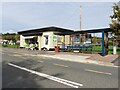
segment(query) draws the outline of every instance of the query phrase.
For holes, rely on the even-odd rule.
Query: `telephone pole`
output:
[[[80,31],[82,31],[82,6],[80,4]]]
[[[82,31],[82,6],[80,4],[80,31]],[[80,36],[80,44],[82,44],[83,39],[81,38],[83,38],[82,34],[78,35]]]

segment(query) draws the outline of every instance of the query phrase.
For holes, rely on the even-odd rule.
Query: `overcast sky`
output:
[[[1,4],[0,3],[0,8],[2,8],[2,14],[0,14],[1,20],[2,18],[2,23],[0,21],[0,23],[2,26],[2,33],[10,32],[16,32],[28,29],[35,28],[39,28],[53,26],[61,27],[75,30],[79,30],[80,28],[80,4],[82,7],[82,29],[89,29],[100,28],[104,28],[109,27],[109,23],[111,23],[109,16],[113,14],[113,8],[112,10],[113,2],[5,2]]]

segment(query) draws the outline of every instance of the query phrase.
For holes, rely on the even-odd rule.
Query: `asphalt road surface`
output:
[[[74,62],[64,61],[56,59],[47,58],[34,56],[27,55],[23,52],[12,52],[8,49],[9,50],[4,50],[3,48],[2,53],[2,87],[5,88],[118,88],[118,68],[116,67],[109,67],[96,65],[90,64],[86,64]]]

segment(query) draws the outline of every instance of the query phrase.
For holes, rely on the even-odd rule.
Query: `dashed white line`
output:
[[[19,57],[23,55],[15,54],[7,54],[10,56],[14,56]]]
[[[45,61],[36,61],[42,63]]]
[[[101,74],[112,75],[112,73],[104,72],[98,71],[87,69],[84,70],[87,71],[97,73]]]
[[[38,75],[42,77],[44,77],[51,80],[58,82],[63,84],[74,88],[78,88],[84,85],[76,82],[75,82],[63,79],[56,77],[46,74],[42,73],[32,70],[19,66],[11,63],[8,63],[8,65],[15,67],[28,72]]]
[[[60,64],[54,63],[52,64],[54,65],[64,67],[68,67],[68,66]]]
[[[23,56],[18,54],[17,54],[13,54],[13,56]]]

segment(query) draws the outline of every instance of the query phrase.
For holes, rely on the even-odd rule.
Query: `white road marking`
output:
[[[96,73],[103,74],[112,75],[112,73],[104,72],[97,71],[88,69],[85,69],[85,71],[93,72]]]
[[[30,54],[25,54],[23,55],[28,56]]]
[[[8,56],[14,56],[12,54],[8,54]]]
[[[20,53],[17,52],[13,52],[18,54]]]
[[[21,56],[23,55],[15,54],[7,54],[10,56]]]
[[[13,56],[23,56],[18,54],[17,54],[13,54]]]
[[[36,61],[39,62],[43,63],[45,61]]]
[[[71,81],[63,79],[56,77],[46,74],[42,73],[32,70],[22,67],[19,66],[11,63],[8,63],[8,65],[15,67],[28,72],[38,75],[42,77],[44,77],[51,80],[58,82],[63,84],[74,88],[78,88],[84,85],[82,84],[81,84]]]
[[[52,64],[54,65],[64,67],[68,67],[68,66],[60,64],[54,63]]]

